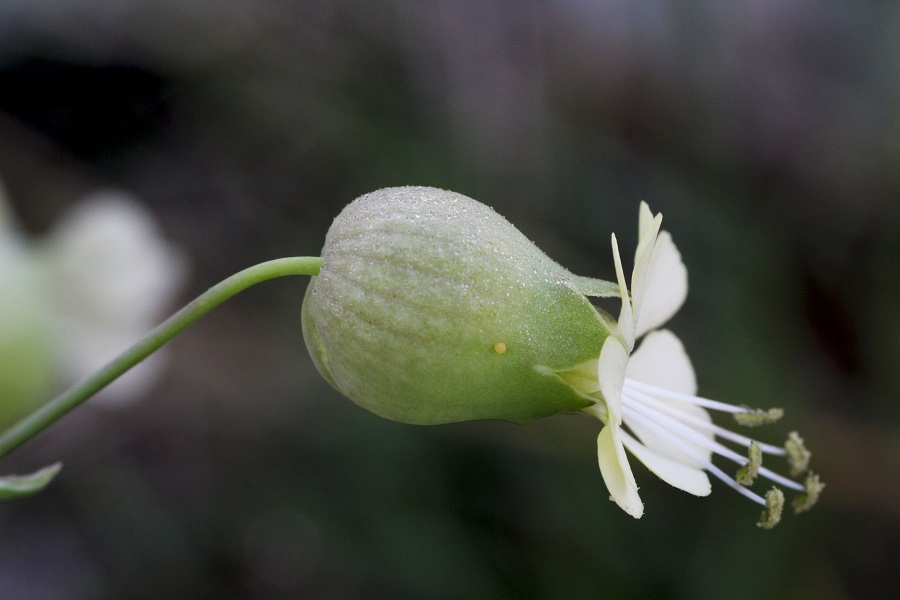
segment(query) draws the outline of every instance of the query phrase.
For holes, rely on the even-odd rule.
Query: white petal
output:
[[[654,216],[648,205],[645,201],[641,201],[639,209],[639,240],[644,238],[648,233],[653,220]]]
[[[640,296],[640,313],[635,319],[635,336],[639,337],[645,333],[660,326],[670,319],[684,303],[687,293],[687,270],[681,259],[681,256],[668,232],[663,231],[658,236],[646,278]],[[637,285],[633,283],[633,292],[638,299]]]
[[[617,425],[621,424],[621,397],[628,364],[629,356],[625,348],[619,340],[613,336],[609,336],[603,344],[598,361],[598,370],[597,374],[600,390],[607,408],[610,423]]]
[[[702,466],[702,462],[694,458],[691,454],[707,462],[711,459],[712,451],[696,444],[688,442],[681,438],[676,441],[662,434],[658,431],[644,423],[629,419],[624,422],[644,445],[655,452],[672,460],[688,466],[698,468]],[[712,438],[712,434],[697,429],[696,433],[705,437]],[[684,450],[689,449],[690,454]]]
[[[628,378],[680,393],[691,395],[695,395],[697,391],[696,377],[691,363],[680,340],[670,330],[658,330],[647,335],[638,348],[631,356],[626,372]]]
[[[57,226],[44,243],[44,252],[57,273],[61,295],[65,296],[65,311],[106,323],[144,323],[155,321],[181,284],[186,272],[184,256],[178,250],[166,242],[153,215],[129,195],[107,192],[92,196],[78,204]]]
[[[700,468],[687,465],[669,458],[651,450],[636,440],[625,431],[620,432],[624,446],[650,470],[662,480],[679,489],[698,496],[706,496],[712,491],[709,479],[705,472]]]
[[[47,263],[53,270],[58,328],[60,332],[58,358],[63,378],[71,381],[81,379],[102,366],[154,326],[180,286],[186,274],[186,262],[181,252],[165,241],[152,214],[130,196],[109,192],[82,201],[55,229],[44,243],[42,249]],[[154,379],[160,358],[155,358],[129,372],[102,394],[111,397],[127,398],[139,395]]]
[[[647,286],[656,246],[659,229],[661,225],[662,215],[657,215],[641,235],[635,256],[635,263],[631,281],[632,299],[636,338],[638,324],[642,319],[644,301],[647,296]]]
[[[626,371],[627,378],[676,392],[692,395],[696,394],[697,388],[694,370],[680,340],[669,330],[660,330],[648,334],[630,358]],[[658,453],[689,465],[698,465],[697,461],[686,454],[678,444],[639,424],[629,422],[628,425],[646,446]],[[678,412],[709,422],[711,419],[707,411],[701,407],[659,396],[653,396],[659,401]],[[711,451],[691,443],[691,451],[705,460],[710,460]],[[712,440],[714,436],[712,432],[695,428],[697,434]]]
[[[635,342],[633,310],[626,283],[616,238],[615,234],[611,234],[611,242],[618,284],[622,301],[622,306],[617,325],[619,330],[625,341],[627,351],[631,351]]]
[[[643,505],[638,493],[638,489],[623,446],[619,437],[619,427],[613,424],[608,424],[601,431],[597,439],[599,468],[612,498],[625,512],[636,518],[640,518],[643,513]]]

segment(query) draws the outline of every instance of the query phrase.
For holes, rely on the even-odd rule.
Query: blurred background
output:
[[[821,1],[419,2],[213,0],[0,2],[0,177],[22,236],[45,240],[88,195],[111,189],[136,199],[180,258],[161,318],[224,277],[265,259],[318,254],[332,218],[354,197],[382,187],[414,184],[449,188],[491,205],[564,266],[581,275],[613,278],[609,234],[633,248],[639,200],[662,212],[689,269],[691,292],[671,326],[692,354],[702,394],[737,404],[785,407],[785,420],[762,435],[776,443],[799,428],[828,487],[818,508],[765,532],[753,526],[760,510],[716,481],[711,498],[691,498],[635,467],[647,512],[636,522],[610,503],[595,462],[596,421],[563,415],[520,426],[494,421],[419,428],[380,420],[337,394],[317,374],[303,344],[298,315],[306,281],[292,278],[267,282],[233,299],[173,341],[158,375],[129,403],[90,402],[1,462],[0,473],[27,472],[61,459],[66,468],[46,492],[0,508],[0,595],[4,600],[326,598],[535,598],[832,599],[893,597],[900,584],[900,108],[900,7],[897,3]]]

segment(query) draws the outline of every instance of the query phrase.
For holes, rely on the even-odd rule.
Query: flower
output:
[[[324,243],[320,273],[310,283],[301,309],[304,340],[318,370],[333,387],[363,408],[386,418],[406,423],[429,424],[492,418],[521,422],[562,412],[585,412],[605,423],[598,436],[598,466],[614,501],[630,515],[640,518],[644,507],[625,451],[630,452],[663,480],[698,497],[710,494],[709,472],[767,508],[760,525],[770,527],[779,521],[783,492],[771,489],[764,498],[746,488],[759,476],[801,493],[794,505],[798,513],[813,505],[823,486],[812,473],[802,485],[761,466],[763,453],[787,456],[794,476],[804,472],[810,456],[795,433],[781,449],[713,424],[706,408],[730,412],[745,426],[776,420],[781,410],[757,411],[697,397],[696,378],[685,350],[673,332],[658,329],[682,306],[687,294],[687,271],[669,233],[660,231],[661,217],[640,206],[639,237],[629,295],[615,236],[611,237],[618,283],[578,277],[550,259],[500,215],[479,202],[456,193],[422,186],[382,189],[356,199],[334,220]],[[589,296],[622,297],[618,322],[603,314],[588,300]],[[732,478],[710,461],[715,453],[735,461],[742,467]],[[747,446],[747,458],[722,445],[717,437]]]
[[[154,215],[131,195],[115,190],[97,191],[82,200],[35,247],[46,268],[53,292],[58,376],[64,382],[75,382],[94,372],[142,336],[156,324],[183,284],[187,273],[187,261],[183,252],[165,239]],[[97,395],[100,401],[121,402],[139,398],[158,377],[166,355],[157,353],[123,376]]]
[[[0,426],[11,424],[29,412],[59,384],[72,384],[97,370],[151,328],[184,280],[186,261],[181,252],[163,239],[153,215],[127,194],[110,191],[96,193],[80,201],[43,239],[31,240],[20,231],[0,189],[0,295],[4,300],[0,305]],[[136,398],[155,380],[160,358],[155,356],[101,393],[98,398],[118,401]]]
[[[658,329],[683,305],[687,292],[687,272],[669,232],[660,231],[661,215],[653,215],[645,202],[640,205],[639,237],[629,295],[616,238],[612,234],[612,250],[622,305],[617,324],[609,323],[613,334],[606,338],[596,363],[596,380],[580,379],[581,390],[598,398],[598,402],[583,410],[605,423],[597,439],[599,468],[613,500],[632,517],[641,518],[644,509],[627,456],[626,449],[661,479],[675,487],[698,496],[710,495],[711,487],[707,473],[711,473],[748,498],[766,507],[759,525],[768,528],[778,523],[784,494],[776,488],[763,497],[747,489],[758,475],[802,494],[795,503],[797,513],[812,506],[823,486],[812,473],[803,485],[761,466],[762,454],[787,456],[795,476],[805,471],[810,455],[795,432],[791,434],[785,448],[764,444],[714,424],[706,408],[733,413],[740,424],[755,425],[770,422],[781,416],[780,409],[761,411],[735,406],[696,396],[697,386],[693,368],[681,342],[671,331]],[[710,461],[715,453],[742,465],[736,477],[731,477]],[[747,447],[749,456],[744,457],[716,440],[717,436]],[[590,362],[574,370],[583,373],[594,367]],[[634,350],[636,340],[643,337],[638,350]]]

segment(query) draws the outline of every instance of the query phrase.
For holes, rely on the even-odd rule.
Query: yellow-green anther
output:
[[[796,431],[791,431],[785,444],[788,461],[791,468],[791,473],[793,477],[801,474],[807,470],[811,456],[811,452],[807,450],[802,439]]]
[[[793,499],[792,503],[795,513],[800,513],[810,509],[817,503],[819,497],[825,486],[820,480],[818,475],[810,471],[807,475],[804,483],[805,491]]]
[[[756,526],[766,529],[771,529],[779,523],[783,509],[785,500],[783,492],[778,488],[774,487],[767,492],[765,498],[766,502],[766,506],[762,513]]]
[[[763,409],[753,409],[749,408],[744,412],[734,413],[733,417],[739,425],[750,427],[754,427],[771,424],[777,421],[783,416],[784,412],[782,408],[772,408],[767,410]]]
[[[759,469],[762,465],[763,455],[761,448],[756,441],[752,441],[749,447],[748,458],[748,462],[737,471],[736,478],[737,482],[745,486],[751,486],[758,474]]]

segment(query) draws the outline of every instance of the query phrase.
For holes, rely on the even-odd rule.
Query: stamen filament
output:
[[[661,395],[675,400],[697,405],[712,409],[730,413],[740,413],[747,412],[747,409],[710,399],[676,392],[632,379],[626,378],[625,383],[626,386],[631,386],[644,391]]]
[[[684,441],[701,446],[742,466],[748,463],[748,458],[715,441],[702,436],[695,430],[673,418],[667,416],[650,408],[633,402],[629,405],[626,401],[623,405],[623,417],[626,413],[632,416],[640,414],[644,419],[648,419],[671,434],[673,441],[677,441],[672,437],[679,437]],[[772,471],[765,467],[760,467],[758,474],[787,487],[799,491],[805,490],[802,485]],[[633,400],[629,395],[623,395],[623,400]],[[680,449],[685,450],[684,445],[679,445]]]
[[[678,419],[695,425],[705,430],[710,431],[721,437],[748,448],[751,442],[756,442],[764,453],[780,456],[784,456],[786,452],[785,448],[764,443],[754,439],[732,431],[714,423],[697,417],[673,407],[647,393],[633,388],[630,392],[629,398],[652,406]],[[633,381],[626,379],[626,386]]]
[[[803,491],[806,489],[803,485],[788,478],[772,471],[765,467],[760,467],[758,473],[760,475],[765,477],[788,488],[798,491]]]
[[[708,471],[734,490],[760,505],[765,506],[766,502],[764,498],[753,492],[741,485],[732,477],[711,463],[707,463],[705,466],[706,470]]]
[[[764,498],[742,486],[733,478],[709,461],[704,459],[699,456],[688,447],[681,444],[682,440],[670,431],[648,419],[644,416],[640,414],[632,412],[631,416],[635,421],[640,421],[647,427],[654,430],[660,435],[669,439],[674,442],[678,443],[681,450],[702,466],[703,469],[712,474],[737,492],[760,505],[765,506],[766,502]]]
[[[630,405],[626,407],[623,405],[623,411],[627,409],[641,413],[644,417],[649,419],[666,429],[688,441],[712,451],[741,465],[746,464],[748,459],[725,446],[700,434],[700,433],[686,425],[672,418],[641,405]]]

